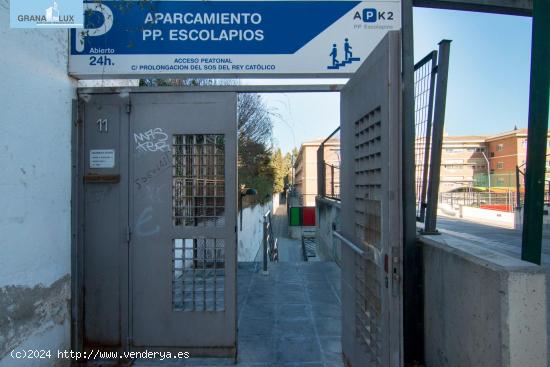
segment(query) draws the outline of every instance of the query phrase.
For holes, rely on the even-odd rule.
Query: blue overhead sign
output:
[[[110,75],[121,77],[129,76],[171,74],[234,76],[241,75],[280,75],[351,74],[387,31],[400,28],[400,1],[385,1],[369,2],[341,1],[117,1],[85,2],[85,29],[71,29],[70,73],[82,78]],[[377,19],[381,10],[385,18]]]

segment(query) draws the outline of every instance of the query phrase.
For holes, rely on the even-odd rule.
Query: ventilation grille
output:
[[[382,285],[380,279],[379,267],[373,262],[367,259],[355,256],[355,268],[356,300],[355,308],[356,320],[356,337],[367,353],[370,357],[373,366],[382,366],[382,347],[383,337],[381,327],[381,296],[380,294]]]
[[[195,135],[174,135],[172,148],[173,158],[173,220],[175,226],[202,226],[211,227],[224,225],[225,199],[224,170],[225,152],[224,135],[209,135],[197,134]]]
[[[173,310],[178,311],[224,311],[225,253],[225,244],[223,239],[202,238],[196,239],[174,239],[173,244],[173,264],[172,297]]]
[[[355,123],[355,148],[354,155],[355,165],[354,169],[355,197],[355,234],[358,239],[373,246],[380,247],[380,202],[371,199],[379,197],[382,181],[382,157],[381,116],[380,107],[377,107]]]

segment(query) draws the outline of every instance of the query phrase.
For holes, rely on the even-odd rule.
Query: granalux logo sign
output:
[[[83,3],[79,1],[69,0],[35,0],[31,1],[23,0],[10,0],[10,26],[13,28],[79,28],[83,27]]]

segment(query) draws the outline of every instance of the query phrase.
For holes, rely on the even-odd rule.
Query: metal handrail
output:
[[[263,273],[266,274],[268,273],[267,265],[268,261],[268,256],[270,261],[278,261],[278,256],[277,239],[273,235],[272,225],[271,220],[271,211],[267,211],[264,215],[263,230]]]
[[[382,254],[381,250],[370,244],[364,244],[365,248],[366,249],[362,249],[349,240],[342,234],[337,231],[333,231],[334,235],[338,238],[355,252],[361,256],[365,258],[369,258],[377,264],[382,266]]]
[[[347,245],[353,250],[360,255],[363,256],[365,255],[365,252],[346,238],[343,235],[336,231],[333,231],[333,232],[341,241]]]

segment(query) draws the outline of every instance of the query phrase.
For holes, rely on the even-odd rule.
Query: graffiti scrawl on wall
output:
[[[134,133],[134,138],[136,145],[136,150],[144,152],[168,152],[170,149],[168,143],[168,135],[160,128],[155,128],[139,133]]]

